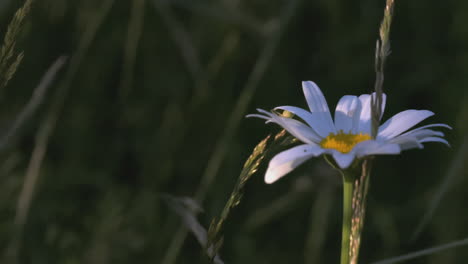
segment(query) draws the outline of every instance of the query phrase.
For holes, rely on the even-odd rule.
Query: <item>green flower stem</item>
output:
[[[343,175],[343,212],[342,233],[341,256],[341,264],[349,264],[350,262],[351,227],[352,221],[352,209],[353,187],[353,182],[352,177],[347,176]]]
[[[343,179],[343,211],[342,234],[341,257],[341,264],[358,264],[358,258],[362,231],[364,223],[366,204],[366,200],[368,189],[372,160],[372,158],[368,158],[362,161],[357,162],[349,168],[345,170],[340,169],[330,156],[325,155],[324,158],[332,167],[339,171]]]

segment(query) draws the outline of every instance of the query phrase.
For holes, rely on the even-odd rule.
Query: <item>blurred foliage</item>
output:
[[[197,219],[206,228],[222,210],[253,147],[268,134],[278,133],[279,127],[265,125],[259,120],[242,119],[257,107],[268,109],[280,105],[305,105],[300,86],[301,80],[313,80],[322,88],[332,109],[341,95],[371,92],[374,82],[374,50],[385,1],[366,0],[358,1],[319,0],[312,1],[174,0],[80,0],[35,0],[16,39],[16,50],[25,52],[21,64],[2,92],[0,118],[1,136],[13,124],[48,68],[59,56],[66,55],[69,60],[45,95],[42,103],[27,124],[18,130],[13,142],[0,153],[0,255],[3,263],[206,263],[206,257],[193,236],[184,232],[180,217],[167,207],[160,194],[165,193],[181,197],[194,197],[204,210]],[[387,60],[384,90],[388,96],[384,119],[406,108],[429,109],[437,114],[428,121],[448,123],[455,128],[447,134],[451,149],[439,144],[427,144],[424,151],[412,150],[395,157],[379,157],[374,164],[361,251],[361,262],[367,263],[468,237],[466,201],[468,181],[466,177],[468,101],[468,49],[468,1],[396,1],[391,40],[392,53]],[[242,202],[232,211],[224,226],[224,243],[220,253],[225,263],[339,263],[341,204],[340,178],[319,159],[314,159],[272,186],[263,183],[264,162],[245,187]],[[38,179],[30,192],[31,203],[21,234],[15,219],[33,152],[45,150],[36,170]],[[463,263],[468,256],[468,251],[458,248],[415,260],[410,263]],[[0,1],[0,32],[4,37],[15,13],[25,2],[20,0]],[[49,128],[49,136],[40,137],[45,126]]]

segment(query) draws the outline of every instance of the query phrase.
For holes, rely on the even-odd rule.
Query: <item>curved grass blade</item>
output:
[[[370,263],[373,264],[391,264],[398,263],[420,257],[431,255],[444,250],[451,249],[457,247],[464,246],[468,245],[468,238],[467,238],[460,240],[449,243],[434,247],[418,251],[392,258],[380,261]]]
[[[177,197],[167,194],[161,194],[162,198],[171,209],[180,216],[184,225],[190,230],[197,240],[202,247],[207,249],[206,253],[208,256],[212,256],[213,263],[218,264],[222,264],[224,263],[218,255],[213,253],[215,251],[207,246],[207,232],[205,228],[201,225],[197,219],[196,214],[202,211],[201,207],[198,204],[195,200],[188,197]]]

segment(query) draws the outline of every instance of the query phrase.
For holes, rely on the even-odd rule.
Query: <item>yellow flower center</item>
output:
[[[322,148],[334,149],[342,153],[349,153],[353,148],[357,144],[363,141],[370,140],[371,136],[368,134],[364,134],[360,133],[358,134],[344,133],[341,129],[337,134],[331,133],[319,143]]]

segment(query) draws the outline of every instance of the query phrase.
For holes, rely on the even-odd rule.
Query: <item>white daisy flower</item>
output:
[[[431,124],[405,132],[409,129],[435,113],[427,110],[406,110],[395,115],[389,119],[379,127],[376,139],[371,139],[371,95],[375,100],[376,93],[358,96],[345,95],[339,101],[335,111],[335,116],[333,121],[326,101],[323,94],[317,85],[311,81],[306,81],[302,83],[304,93],[310,112],[302,108],[291,106],[281,106],[274,109],[285,110],[290,112],[302,119],[305,123],[294,119],[281,116],[273,111],[269,112],[261,109],[256,110],[261,114],[251,114],[246,117],[258,117],[279,125],[295,137],[304,143],[277,154],[270,162],[265,177],[265,183],[273,183],[309,159],[323,154],[327,154],[332,156],[340,168],[346,169],[357,159],[371,155],[399,154],[403,150],[414,148],[423,148],[422,142],[439,142],[449,145],[447,141],[441,137],[445,135],[441,132],[427,129],[433,127],[443,127],[451,129],[447,124]],[[382,108],[382,115],[384,110],[387,96],[383,93]]]

